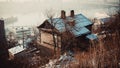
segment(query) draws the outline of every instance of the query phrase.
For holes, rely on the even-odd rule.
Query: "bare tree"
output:
[[[54,28],[57,22],[55,23],[53,22],[53,18],[55,15],[55,11],[54,13],[53,9],[49,9],[51,10],[46,10],[46,14],[47,18],[51,21],[49,23],[52,25],[53,25],[53,27],[51,26],[50,28],[52,31],[53,42],[54,44],[53,43],[54,47],[54,52],[56,55],[56,50],[57,44],[55,36],[55,29]]]
[[[63,11],[65,10],[61,11],[61,15],[62,13],[63,17],[64,18],[60,17],[62,18],[64,23],[63,22],[64,26],[65,27],[60,27],[63,28],[63,32],[59,32],[59,36],[61,37],[61,53],[63,53],[67,50],[68,52],[68,50],[72,50],[72,47],[77,44],[74,42],[76,42],[75,37],[72,33],[72,27],[74,29],[75,22],[74,19],[70,20],[70,21],[66,19],[66,16],[64,16],[65,15],[65,11]],[[56,36],[56,29],[55,28],[56,24],[59,25],[60,23],[60,25],[62,24],[57,21],[61,21],[59,19],[56,21],[54,21],[53,17],[56,15],[53,10],[47,10],[46,12],[47,18],[49,18],[50,23],[49,21],[49,23],[53,26],[50,27],[52,31],[53,40],[54,46],[54,50],[56,53],[56,49],[58,45],[57,43],[59,42],[55,40],[57,40],[55,36]]]

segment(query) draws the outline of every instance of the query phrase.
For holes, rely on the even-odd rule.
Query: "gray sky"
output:
[[[67,15],[69,15],[69,11],[74,9],[76,14],[81,13],[88,17],[91,17],[95,15],[95,13],[104,12],[102,13],[106,12],[107,13],[112,10],[111,14],[113,11],[114,13],[115,8],[113,7],[116,7],[119,2],[119,0],[0,0],[0,17],[6,18],[12,16],[17,16],[19,18],[17,23],[21,24],[21,23],[25,25],[28,25],[28,23],[36,24],[36,25],[43,22],[46,19],[45,14],[46,10],[53,9],[53,11],[59,15],[61,10],[65,10],[67,13]],[[23,22],[26,22],[26,24],[25,23]]]

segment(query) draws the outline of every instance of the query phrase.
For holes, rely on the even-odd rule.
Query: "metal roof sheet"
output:
[[[88,39],[93,40],[97,39],[97,36],[94,34],[90,34],[86,36]]]
[[[75,26],[71,27],[70,25],[67,25],[67,28],[69,28],[69,30],[73,30],[71,32],[76,36],[81,36],[79,35],[85,34],[91,32],[86,28],[85,27],[85,26],[92,25],[92,22],[83,15],[82,14],[78,14],[73,17],[69,17],[71,16],[66,17],[66,19],[56,18],[54,18],[52,24],[49,18],[48,21],[49,22],[60,32],[61,32],[65,31],[65,27],[67,22],[73,20],[75,21]]]
[[[81,35],[90,33],[91,32],[87,29],[88,28],[82,27],[78,29],[75,29],[77,28],[72,29],[72,32],[76,37],[81,36]]]
[[[52,24],[49,18],[48,21],[49,23],[50,21],[50,25],[51,24],[58,30],[60,31],[58,32],[63,32],[65,29],[65,21],[64,23],[63,19],[59,18],[54,18]]]
[[[110,20],[109,16],[108,18],[101,18],[100,20],[104,23],[111,21]]]
[[[13,54],[13,55],[18,53],[21,52],[26,49],[27,48],[25,48],[21,45],[22,46],[18,46],[8,49],[9,52]]]
[[[77,14],[79,15],[75,15],[74,20],[75,18],[76,25],[77,25],[80,27],[89,26],[87,25],[92,25],[92,22],[87,18],[83,15],[81,14]],[[79,23],[80,24],[78,24],[78,23]]]

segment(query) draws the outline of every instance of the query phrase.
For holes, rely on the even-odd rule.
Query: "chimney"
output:
[[[74,17],[74,10],[71,10],[70,17]]]
[[[66,12],[63,10],[61,10],[61,18],[64,19],[66,18]]]
[[[73,20],[74,21],[70,21],[69,24],[71,26],[75,26],[75,21]]]

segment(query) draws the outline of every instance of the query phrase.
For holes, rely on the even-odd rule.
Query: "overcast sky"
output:
[[[65,10],[67,14],[68,15],[69,15],[69,11],[74,9],[76,14],[81,13],[86,16],[89,17],[95,15],[97,13],[102,12],[104,12],[102,13],[107,12],[107,13],[112,10],[112,11],[116,10],[113,8],[116,7],[119,2],[119,0],[0,0],[0,17],[4,17],[2,18],[13,16],[17,16],[19,18],[17,23],[22,23],[26,25],[29,23],[33,23],[34,25],[34,23],[39,24],[39,22],[41,23],[46,19],[45,15],[45,11],[48,10],[52,9],[53,11],[59,15],[61,10]],[[25,21],[26,23],[26,24],[24,23]]]

